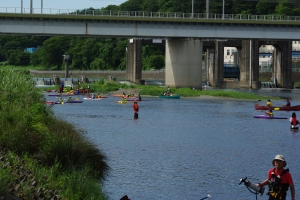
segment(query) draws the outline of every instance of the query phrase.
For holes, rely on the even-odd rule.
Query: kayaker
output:
[[[284,169],[284,168],[287,164],[285,160],[283,155],[276,155],[273,161],[272,160],[272,164],[275,168],[271,168],[268,173],[268,178],[261,183],[257,184],[257,186],[262,187],[266,185],[270,186],[269,187],[269,193],[268,191],[269,199],[270,200],[277,200],[275,199],[285,200],[286,198],[287,192],[290,187],[291,199],[291,200],[295,200],[295,189],[292,177],[290,173],[289,174],[289,169]]]
[[[71,102],[72,101],[72,97],[68,97],[68,100],[66,101]]]
[[[58,103],[63,103],[63,100],[61,96],[58,101],[60,102]]]
[[[87,90],[88,95],[90,92],[90,85],[88,83]]]
[[[60,82],[59,93],[62,93],[64,88],[64,85],[62,81]]]
[[[142,99],[139,93],[138,98],[138,100],[141,101]]]
[[[167,96],[169,96],[171,92],[170,91],[170,87],[168,85],[167,92]]]
[[[295,112],[293,112],[291,118],[289,119],[291,126],[291,128],[293,128],[297,125],[299,124],[299,119],[297,117]]]
[[[288,98],[286,98],[286,105],[284,106],[289,107],[291,106],[290,102]]]
[[[265,114],[271,117],[273,116],[273,110],[271,108],[269,111],[265,111]]]
[[[267,106],[268,106],[272,107],[272,103],[270,99],[268,99]]]
[[[139,107],[137,101],[135,100],[133,105],[134,115],[134,119],[137,119],[138,117]]]

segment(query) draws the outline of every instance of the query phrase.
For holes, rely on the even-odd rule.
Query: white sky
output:
[[[119,5],[125,2],[127,0],[43,0],[43,9],[44,8],[69,9],[76,9],[81,10],[83,9],[92,7],[97,9],[97,8],[101,9],[99,8],[105,7],[109,5]],[[0,8],[9,7],[16,7],[20,8],[21,6],[21,2],[22,0],[0,0]],[[41,2],[42,0],[33,0],[33,8],[41,8]],[[23,8],[30,8],[30,0],[23,0],[23,4]]]

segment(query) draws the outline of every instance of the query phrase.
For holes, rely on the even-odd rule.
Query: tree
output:
[[[144,0],[144,1],[141,6],[141,10],[143,11],[156,12],[159,10],[158,0]]]
[[[61,66],[63,62],[63,54],[68,51],[69,47],[69,42],[71,38],[72,37],[53,36],[55,37],[50,38],[43,43],[42,52],[41,54],[43,58],[43,63],[41,63],[47,67],[50,67],[57,66],[58,69],[61,69]]]
[[[17,56],[17,63],[15,65],[25,66],[29,64],[30,64],[30,58],[31,54],[28,52],[20,52]]]
[[[295,15],[293,11],[293,6],[294,8],[293,4],[289,3],[289,0],[283,0],[276,6],[275,11],[275,13],[279,15],[288,16],[293,16]],[[298,12],[297,14],[299,14]]]
[[[30,62],[30,53],[21,51],[22,50],[10,50],[9,54],[8,63],[12,65],[23,66],[28,65]]]
[[[4,48],[0,47],[0,62],[3,62],[7,60],[6,53]]]
[[[273,3],[269,3],[262,1],[261,1],[257,3],[256,6],[256,14],[258,15],[262,15],[273,14],[277,4]]]
[[[127,11],[141,11],[141,6],[140,8],[141,4],[142,6],[143,0],[127,0],[127,1],[121,4],[120,6],[120,10]]]
[[[37,66],[42,65],[43,61],[42,50],[40,47],[39,49],[36,50],[38,51],[33,52],[30,57],[30,62],[33,66]]]

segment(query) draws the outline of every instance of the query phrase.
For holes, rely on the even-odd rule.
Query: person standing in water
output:
[[[289,188],[290,190],[290,196],[291,200],[295,200],[295,189],[292,177],[290,173],[289,174],[289,169],[283,169],[285,168],[287,164],[285,160],[283,155],[276,155],[273,161],[272,160],[272,164],[274,167],[269,170],[267,179],[266,179],[262,182],[256,185],[259,187],[263,187],[267,185],[269,186],[269,190],[268,194],[269,196],[268,200],[286,200],[287,192]]]
[[[292,128],[296,127],[299,123],[299,119],[297,117],[295,112],[293,112],[292,115],[289,120],[290,122],[291,128]]]
[[[138,119],[139,106],[138,105],[137,101],[135,100],[133,105],[134,115],[134,119]]]

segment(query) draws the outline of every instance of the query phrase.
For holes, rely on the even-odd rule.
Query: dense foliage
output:
[[[70,65],[71,69],[84,70],[124,70],[126,67],[126,47],[128,42],[128,38],[90,38],[86,37],[62,36],[45,37],[37,36],[21,36],[5,35],[0,37],[0,60],[3,64],[18,65],[25,66],[30,64],[36,66],[40,66],[45,69],[63,69],[64,65],[64,61],[62,55],[67,52],[71,55],[72,61]],[[225,2],[224,9],[225,14],[236,14],[275,15],[296,16],[300,16],[300,3],[295,0],[209,0],[209,13],[223,13],[223,2]],[[160,12],[174,12],[191,13],[193,8],[194,13],[206,13],[206,0],[195,1],[192,7],[192,0],[128,0],[118,6],[114,5],[110,5],[104,8],[87,8],[94,11],[103,10],[143,11]],[[164,53],[165,51],[164,46],[145,45],[143,48],[142,61],[144,70],[155,69],[162,69],[165,65]],[[24,53],[24,49],[28,47],[34,47],[39,49],[30,55],[29,53]],[[87,9],[83,8],[80,12],[84,13]]]
[[[21,193],[24,195],[24,199],[35,199],[33,190],[38,193],[37,189],[40,188],[39,195],[42,193],[48,199],[53,199],[46,195],[52,195],[46,192],[51,190],[62,199],[104,199],[105,195],[101,191],[101,183],[104,179],[109,168],[106,162],[106,156],[100,152],[98,148],[86,138],[83,131],[55,116],[50,108],[44,104],[44,97],[42,93],[34,87],[32,79],[27,72],[12,70],[0,70],[0,81],[1,85],[0,90],[1,94],[0,99],[0,170],[0,192],[0,198],[9,194],[17,195]],[[35,185],[30,184],[26,181],[32,181],[32,179],[37,180]]]

